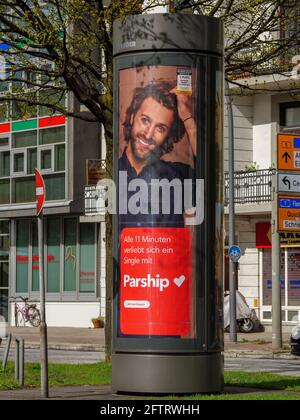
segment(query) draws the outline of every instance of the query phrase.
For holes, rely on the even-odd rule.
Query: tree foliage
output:
[[[90,120],[95,120],[104,124],[108,138],[112,138],[112,29],[114,20],[130,14],[149,12],[155,7],[169,3],[174,11],[195,13],[219,17],[224,21],[226,43],[225,50],[225,69],[227,78],[232,79],[245,75],[255,75],[265,72],[273,72],[274,68],[281,72],[290,67],[292,55],[296,55],[299,42],[300,18],[300,8],[298,0],[178,0],[168,2],[156,0],[116,0],[110,1],[88,0],[51,0],[47,1],[31,0],[0,0],[0,42],[8,46],[7,50],[0,49],[2,62],[1,85],[10,80],[14,86],[9,95],[1,95],[1,101],[15,99],[22,107],[40,105],[50,106],[54,110]],[[77,110],[66,111],[63,100],[67,91],[71,91],[82,105],[91,112],[83,114]],[[3,68],[5,59],[7,73]]]

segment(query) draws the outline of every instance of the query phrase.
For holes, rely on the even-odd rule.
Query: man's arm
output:
[[[176,88],[174,88],[169,92],[175,93],[177,97],[178,111],[179,116],[183,122],[192,150],[194,157],[196,156],[197,152],[197,129],[195,120],[193,115],[192,108],[192,96],[184,94],[178,94]]]

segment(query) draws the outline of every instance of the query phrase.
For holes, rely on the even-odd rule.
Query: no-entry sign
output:
[[[45,184],[42,176],[38,170],[36,168],[35,173],[36,195],[36,214],[38,217],[41,212],[42,211],[45,200],[45,195],[46,193],[45,188]]]

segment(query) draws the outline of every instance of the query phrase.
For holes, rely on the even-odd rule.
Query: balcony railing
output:
[[[256,204],[270,202],[272,199],[272,181],[273,169],[263,169],[265,170],[247,171],[241,171],[235,172],[234,177],[234,195],[236,204]],[[229,205],[229,173],[225,173],[224,179],[225,185],[225,206]]]
[[[85,189],[85,214],[86,216],[105,215],[106,213],[105,201],[106,195],[106,191],[102,188],[98,186],[94,185],[92,186],[86,186]]]

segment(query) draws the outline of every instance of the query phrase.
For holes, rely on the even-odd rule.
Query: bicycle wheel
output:
[[[30,324],[34,327],[38,327],[40,324],[41,323],[40,314],[39,310],[35,307],[29,307],[28,310],[28,319]]]

